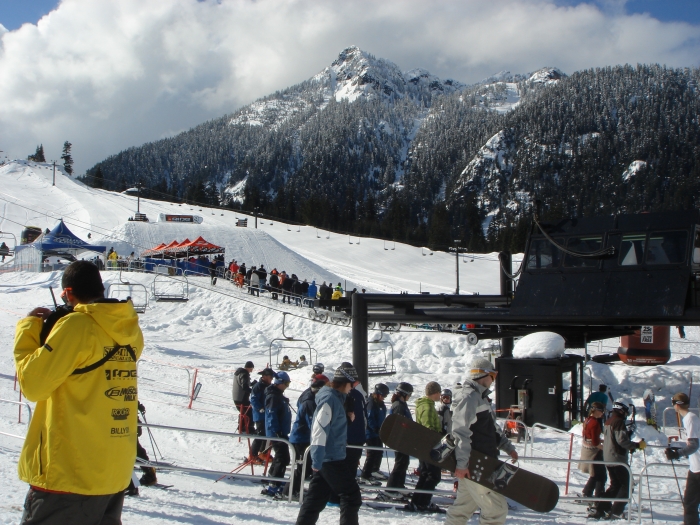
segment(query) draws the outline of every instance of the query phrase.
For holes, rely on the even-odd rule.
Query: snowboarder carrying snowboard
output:
[[[689,411],[690,398],[684,393],[678,393],[673,396],[672,401],[675,410],[682,418],[683,426],[686,430],[686,446],[682,448],[667,448],[665,452],[668,459],[672,461],[678,459],[682,456],[687,456],[690,462],[685,491],[683,498],[684,516],[684,525],[697,524],[699,518],[698,507],[700,503],[700,453],[699,449],[700,427],[700,418]]]
[[[487,397],[496,378],[497,373],[489,360],[485,358],[477,358],[471,362],[468,378],[453,397],[452,433],[456,443],[455,453],[457,464],[455,475],[459,479],[456,501],[447,511],[446,525],[465,525],[477,509],[481,509],[480,523],[505,524],[509,506],[505,497],[489,489],[470,480],[468,465],[472,449],[497,459],[500,449],[509,454],[514,462],[519,458],[514,447],[496,424],[490,402]]]
[[[605,408],[605,404],[595,401],[591,403],[589,414],[583,424],[583,441],[580,458],[582,460],[592,460],[603,461],[603,445],[600,437],[603,431],[600,421],[603,416]],[[594,492],[596,497],[602,497],[605,490],[605,485],[607,478],[605,465],[584,463],[579,465],[579,470],[584,473],[590,475],[582,491],[582,495],[587,498],[593,497]]]

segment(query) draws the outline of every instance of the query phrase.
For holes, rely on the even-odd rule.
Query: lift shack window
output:
[[[640,234],[633,234],[623,235],[620,247],[620,266],[632,266],[642,264],[646,245],[646,236],[645,232]]]
[[[600,250],[602,246],[602,236],[584,236],[580,237],[569,237],[566,248],[572,252],[584,254],[594,253]],[[599,259],[592,257],[578,257],[567,253],[563,266],[573,268],[596,267],[599,265]]]
[[[673,231],[669,232],[652,232],[649,237],[649,245],[646,260],[647,265],[674,264],[680,264],[685,262],[685,258],[688,233],[687,231]]]
[[[528,256],[527,268],[530,270],[535,269],[552,269],[558,267],[561,259],[561,251],[547,239],[532,240]],[[554,239],[557,244],[563,244],[564,238]]]

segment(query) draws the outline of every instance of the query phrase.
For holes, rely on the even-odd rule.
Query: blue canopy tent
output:
[[[43,272],[43,262],[48,257],[60,257],[70,260],[76,260],[78,254],[90,251],[104,254],[106,247],[91,245],[79,238],[69,230],[61,218],[51,231],[40,236],[32,243],[16,247],[14,263],[16,270]]]

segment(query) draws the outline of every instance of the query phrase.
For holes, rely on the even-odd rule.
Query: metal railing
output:
[[[390,487],[389,490],[401,493],[415,493],[437,495],[454,494],[454,491],[450,490],[427,490]],[[301,477],[299,491],[299,500],[300,506],[303,502],[305,485],[307,461],[311,448],[310,446],[305,449],[302,459],[303,463],[302,464]],[[393,449],[382,447],[363,445],[347,445],[347,448],[362,449],[362,450],[393,451]],[[292,491],[293,486],[290,486],[290,495]],[[295,471],[293,467],[291,471]]]
[[[625,501],[628,507],[627,518],[628,523],[631,523],[631,506],[634,501],[632,490],[633,486],[633,477],[631,469],[629,465],[625,463],[613,462],[607,461],[558,458],[545,458],[524,456],[517,459],[520,461],[543,462],[554,463],[601,464],[607,466],[611,466],[624,467],[628,472],[628,498],[622,498],[591,497],[559,495],[559,501],[585,501],[598,502],[602,501],[613,502]],[[639,506],[639,512],[641,515],[641,503]]]
[[[674,468],[674,475],[675,473],[675,464],[663,463],[649,463],[643,467],[639,475],[639,479],[638,483],[639,489],[639,502],[638,523],[642,524],[642,501],[646,501],[650,502],[650,511],[653,519],[653,511],[651,505],[652,502],[667,503],[678,503],[683,504],[682,499],[674,500],[676,499],[644,498],[643,491],[644,478],[652,477],[656,479],[675,479],[680,482],[680,478],[676,476],[649,476],[649,474],[644,474],[652,467],[659,467]],[[687,464],[678,463],[678,465],[687,467]],[[648,479],[646,484],[649,486]]]
[[[675,409],[672,407],[666,407],[662,414],[662,425],[661,432],[665,434],[666,432],[666,414],[669,412],[674,412],[675,414]],[[699,410],[695,408],[689,408],[689,411],[699,415]],[[669,428],[679,429],[679,435],[681,426],[672,426]]]
[[[293,466],[296,461],[296,453],[295,449],[287,439],[229,432],[162,425],[150,423],[143,423],[139,426],[155,429],[195,433],[224,436],[235,438],[252,439],[262,439],[266,441],[273,441],[285,443],[289,447],[291,465]],[[291,502],[292,498],[294,479],[294,470],[292,467],[289,479],[284,477],[280,478],[268,476],[259,476],[239,473],[187,467],[170,466],[164,467],[162,465],[154,464],[151,466],[167,470],[211,474],[235,478],[269,481],[284,483],[289,482],[290,485],[288,501]],[[142,463],[138,463],[137,466],[145,465]]]
[[[28,412],[28,419],[27,423],[28,425],[31,421],[32,415],[32,411],[31,407],[27,402],[21,401],[17,401],[5,399],[0,399],[0,402],[18,405],[26,407]]]

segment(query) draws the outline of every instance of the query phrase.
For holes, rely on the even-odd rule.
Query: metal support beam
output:
[[[366,392],[369,392],[368,387],[368,322],[367,303],[363,294],[359,293],[352,294],[352,362],[359,376],[359,379]]]
[[[500,271],[500,294],[508,298],[509,302],[512,298],[513,294],[513,282],[506,273],[512,272],[512,256],[510,252],[505,251],[499,253]],[[513,353],[514,341],[513,337],[505,337],[501,339],[501,357],[512,357]]]

